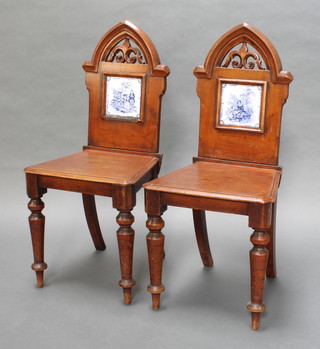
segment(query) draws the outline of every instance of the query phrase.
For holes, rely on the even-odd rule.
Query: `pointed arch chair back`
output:
[[[158,53],[150,39],[140,28],[128,21],[123,21],[114,27],[103,36],[95,49],[91,62],[86,61],[83,65],[86,75],[86,83],[89,93],[89,118],[88,145],[80,152],[27,167],[26,171],[27,193],[30,199],[28,207],[32,213],[29,218],[34,256],[32,268],[36,273],[38,287],[42,287],[44,282],[44,271],[47,267],[44,258],[44,221],[42,196],[50,189],[78,192],[82,194],[84,210],[88,226],[95,248],[102,251],[106,248],[99,224],[94,195],[112,197],[112,207],[119,211],[116,220],[119,226],[117,233],[121,274],[119,285],[123,288],[124,304],[131,304],[131,289],[135,284],[132,273],[134,230],[131,226],[135,220],[131,212],[136,204],[136,194],[145,182],[157,177],[160,169],[162,155],[158,153],[161,97],[166,88],[166,77],[169,73],[169,68],[160,64]]]
[[[86,72],[86,83],[89,93],[89,119],[88,142],[89,146],[158,153],[159,143],[159,133],[161,98],[166,88],[166,77],[169,73],[169,68],[160,64],[160,60],[155,46],[146,34],[137,26],[126,20],[115,26],[104,35],[96,47],[91,60],[84,63],[83,67]]]
[[[230,30],[215,43],[207,55],[204,66],[197,66],[193,72],[197,79],[197,92],[200,99],[200,131],[198,156],[219,159],[274,165],[278,164],[279,141],[282,107],[288,96],[288,86],[293,78],[290,73],[282,70],[281,62],[277,52],[272,44],[264,35],[251,25],[244,23]]]
[[[200,124],[198,157],[194,158],[194,163],[144,184],[146,198],[147,226],[149,230],[147,238],[150,274],[150,284],[147,289],[152,295],[152,302],[154,309],[160,308],[160,295],[165,289],[162,283],[162,263],[165,239],[162,230],[164,222],[161,216],[169,206],[187,207],[193,210],[194,227],[199,250],[203,265],[212,267],[213,263],[207,231],[205,210],[248,216],[248,226],[254,230],[250,238],[253,247],[250,251],[251,298],[246,308],[251,312],[252,329],[257,330],[260,324],[260,314],[266,309],[263,303],[264,277],[276,277],[275,252],[275,235],[277,194],[281,176],[281,167],[277,166],[278,162],[279,141],[282,107],[288,95],[288,86],[294,77],[288,72],[282,71],[280,60],[276,51],[267,38],[256,29],[248,24],[241,24],[223,35],[212,47],[203,66],[197,66],[194,71],[197,81],[197,92],[200,99]],[[225,253],[226,258],[232,258],[232,251]]]

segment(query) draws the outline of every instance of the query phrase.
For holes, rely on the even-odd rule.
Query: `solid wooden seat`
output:
[[[57,159],[31,166],[25,169],[26,173],[41,175],[48,177],[52,177],[74,179],[84,181],[113,184],[135,184],[159,162],[159,158],[148,156],[93,150],[84,150],[84,151]],[[48,179],[42,178],[43,183]]]
[[[31,199],[28,206],[31,211],[29,219],[33,247],[34,261],[31,268],[36,272],[38,288],[43,286],[43,274],[48,265],[44,261],[44,218],[42,211],[44,204],[41,199],[48,189],[57,189],[82,193],[83,203],[88,226],[96,249],[103,251],[106,247],[101,232],[97,214],[94,195],[108,196],[112,198],[112,206],[120,212],[116,219],[119,226],[117,233],[121,273],[119,284],[123,289],[125,304],[131,304],[131,289],[135,284],[132,274],[134,231],[131,226],[135,220],[131,212],[136,203],[136,194],[144,182],[156,178],[160,169],[162,155],[158,153],[161,98],[166,89],[166,77],[169,73],[169,68],[160,64],[159,56],[151,40],[140,28],[128,21],[123,21],[114,27],[103,36],[96,47],[91,62],[87,61],[83,64],[86,75],[86,85],[89,92],[89,119],[88,144],[81,152],[25,168],[28,195]]]
[[[197,92],[200,99],[200,124],[198,157],[194,158],[193,164],[144,184],[146,199],[147,225],[149,232],[147,239],[150,273],[150,284],[147,290],[152,294],[153,308],[157,310],[160,306],[160,295],[165,289],[162,283],[162,267],[164,252],[164,236],[161,231],[164,225],[162,215],[169,205],[192,208],[196,237],[201,258],[204,265],[209,267],[214,266],[206,228],[205,210],[247,215],[249,226],[254,229],[251,239],[253,246],[250,252],[251,278],[251,300],[247,306],[252,315],[252,329],[259,329],[260,314],[266,308],[262,302],[265,276],[276,277],[275,254],[275,227],[277,195],[282,169],[278,165],[279,142],[282,107],[288,97],[288,86],[294,77],[288,72],[282,71],[280,59],[275,49],[267,38],[251,25],[245,23],[230,30],[215,43],[208,54],[204,66],[195,67],[194,73],[197,78]]]
[[[265,203],[274,202],[276,198],[277,189],[279,185],[281,174],[280,170],[250,167],[241,165],[233,165],[222,163],[204,162],[200,161],[145,184],[144,188],[149,190],[162,191],[170,193],[215,199],[255,203]]]

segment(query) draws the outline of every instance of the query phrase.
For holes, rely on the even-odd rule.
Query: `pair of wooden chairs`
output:
[[[91,61],[83,64],[89,96],[89,120],[88,143],[81,152],[26,168],[27,193],[30,199],[29,206],[31,213],[29,220],[33,245],[34,261],[31,268],[36,272],[38,288],[43,286],[43,274],[48,265],[44,261],[44,217],[42,213],[44,206],[41,198],[48,188],[78,192],[82,193],[84,209],[89,229],[96,249],[105,250],[105,244],[100,230],[95,203],[95,195],[112,197],[113,207],[119,211],[116,222],[120,225],[117,234],[120,260],[121,278],[119,285],[123,288],[125,305],[131,303],[131,290],[135,283],[132,277],[132,264],[134,235],[132,210],[136,202],[136,193],[143,185],[145,189],[148,234],[147,241],[150,271],[150,284],[147,290],[152,293],[153,308],[158,309],[160,305],[160,295],[164,290],[162,283],[162,264],[164,253],[164,236],[161,231],[164,225],[161,216],[169,205],[192,208],[197,241],[203,264],[210,267],[213,263],[208,240],[205,216],[205,210],[240,214],[249,216],[249,226],[254,229],[251,239],[253,247],[250,252],[251,274],[251,300],[247,306],[252,315],[252,329],[259,329],[260,314],[266,308],[262,303],[265,275],[275,278],[275,223],[277,192],[281,176],[281,169],[278,165],[278,153],[282,107],[288,97],[288,86],[293,78],[290,73],[282,71],[280,59],[275,49],[268,39],[251,25],[243,24],[232,29],[220,38],[211,49],[203,66],[196,67],[194,73],[197,78],[197,92],[200,99],[200,121],[199,152],[192,165],[158,178],[162,155],[158,153],[161,98],[165,91],[169,68],[161,64],[155,47],[147,35],[139,28],[127,20],[118,24],[105,34],[96,47]]]

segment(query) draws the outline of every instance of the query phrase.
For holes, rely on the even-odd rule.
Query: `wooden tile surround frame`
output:
[[[266,308],[262,302],[265,276],[276,277],[275,254],[275,226],[277,193],[280,182],[282,168],[278,166],[279,143],[282,108],[288,96],[288,86],[294,78],[290,73],[282,70],[281,62],[276,50],[268,39],[251,25],[244,23],[230,30],[215,43],[209,52],[203,66],[197,66],[194,71],[197,81],[197,93],[200,99],[200,124],[198,156],[194,158],[193,164],[144,184],[145,191],[148,234],[147,239],[150,273],[150,284],[147,289],[152,295],[153,309],[160,309],[160,295],[165,289],[162,283],[162,267],[164,252],[164,236],[161,231],[165,223],[161,217],[168,205],[193,208],[194,226],[198,245],[203,264],[209,267],[213,266],[206,226],[205,210],[246,215],[249,220],[249,227],[255,229],[250,239],[253,246],[250,252],[251,290],[251,299],[247,306],[252,315],[252,329],[258,330],[260,322],[260,315]],[[221,98],[221,81],[230,81],[235,84],[250,84],[263,86],[260,123],[258,128],[250,128],[238,126],[224,127],[219,124],[219,114]]]
[[[44,204],[41,198],[48,189],[57,189],[82,193],[84,209],[89,229],[96,249],[103,251],[106,247],[100,230],[95,203],[95,195],[112,197],[113,207],[119,211],[117,222],[120,226],[117,233],[121,271],[121,279],[118,284],[123,288],[125,304],[131,304],[131,288],[136,284],[132,276],[132,266],[134,231],[131,225],[135,221],[131,211],[136,203],[136,193],[146,181],[156,178],[160,169],[162,156],[159,152],[159,136],[161,99],[166,89],[166,78],[170,71],[168,67],[161,64],[156,48],[148,36],[138,27],[129,21],[123,21],[107,32],[96,46],[91,62],[87,61],[82,65],[86,75],[86,84],[89,94],[89,116],[88,145],[83,147],[83,151],[75,154],[25,168],[28,197],[31,199],[28,206],[31,211],[29,219],[34,257],[32,268],[36,273],[38,287],[43,287],[43,274],[47,266],[44,260],[44,228],[45,218],[42,212]],[[142,79],[140,117],[129,120],[121,117],[109,118],[106,112],[106,76]]]

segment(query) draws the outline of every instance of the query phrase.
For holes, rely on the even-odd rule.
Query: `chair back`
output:
[[[269,40],[260,32],[251,25],[244,23],[232,29],[222,36],[213,46],[207,56],[204,65],[195,67],[194,74],[197,78],[197,92],[200,99],[200,127],[198,156],[217,159],[272,165],[278,165],[279,142],[282,108],[288,96],[288,86],[294,78],[290,73],[282,70],[281,62],[277,52]]]
[[[166,89],[166,77],[169,73],[169,68],[160,64],[160,60],[156,48],[148,36],[138,27],[129,21],[123,21],[114,27],[104,35],[94,50],[91,62],[87,61],[82,65],[86,73],[86,83],[89,93],[89,118],[88,145],[93,147],[154,153],[158,152],[161,102],[161,97]]]

